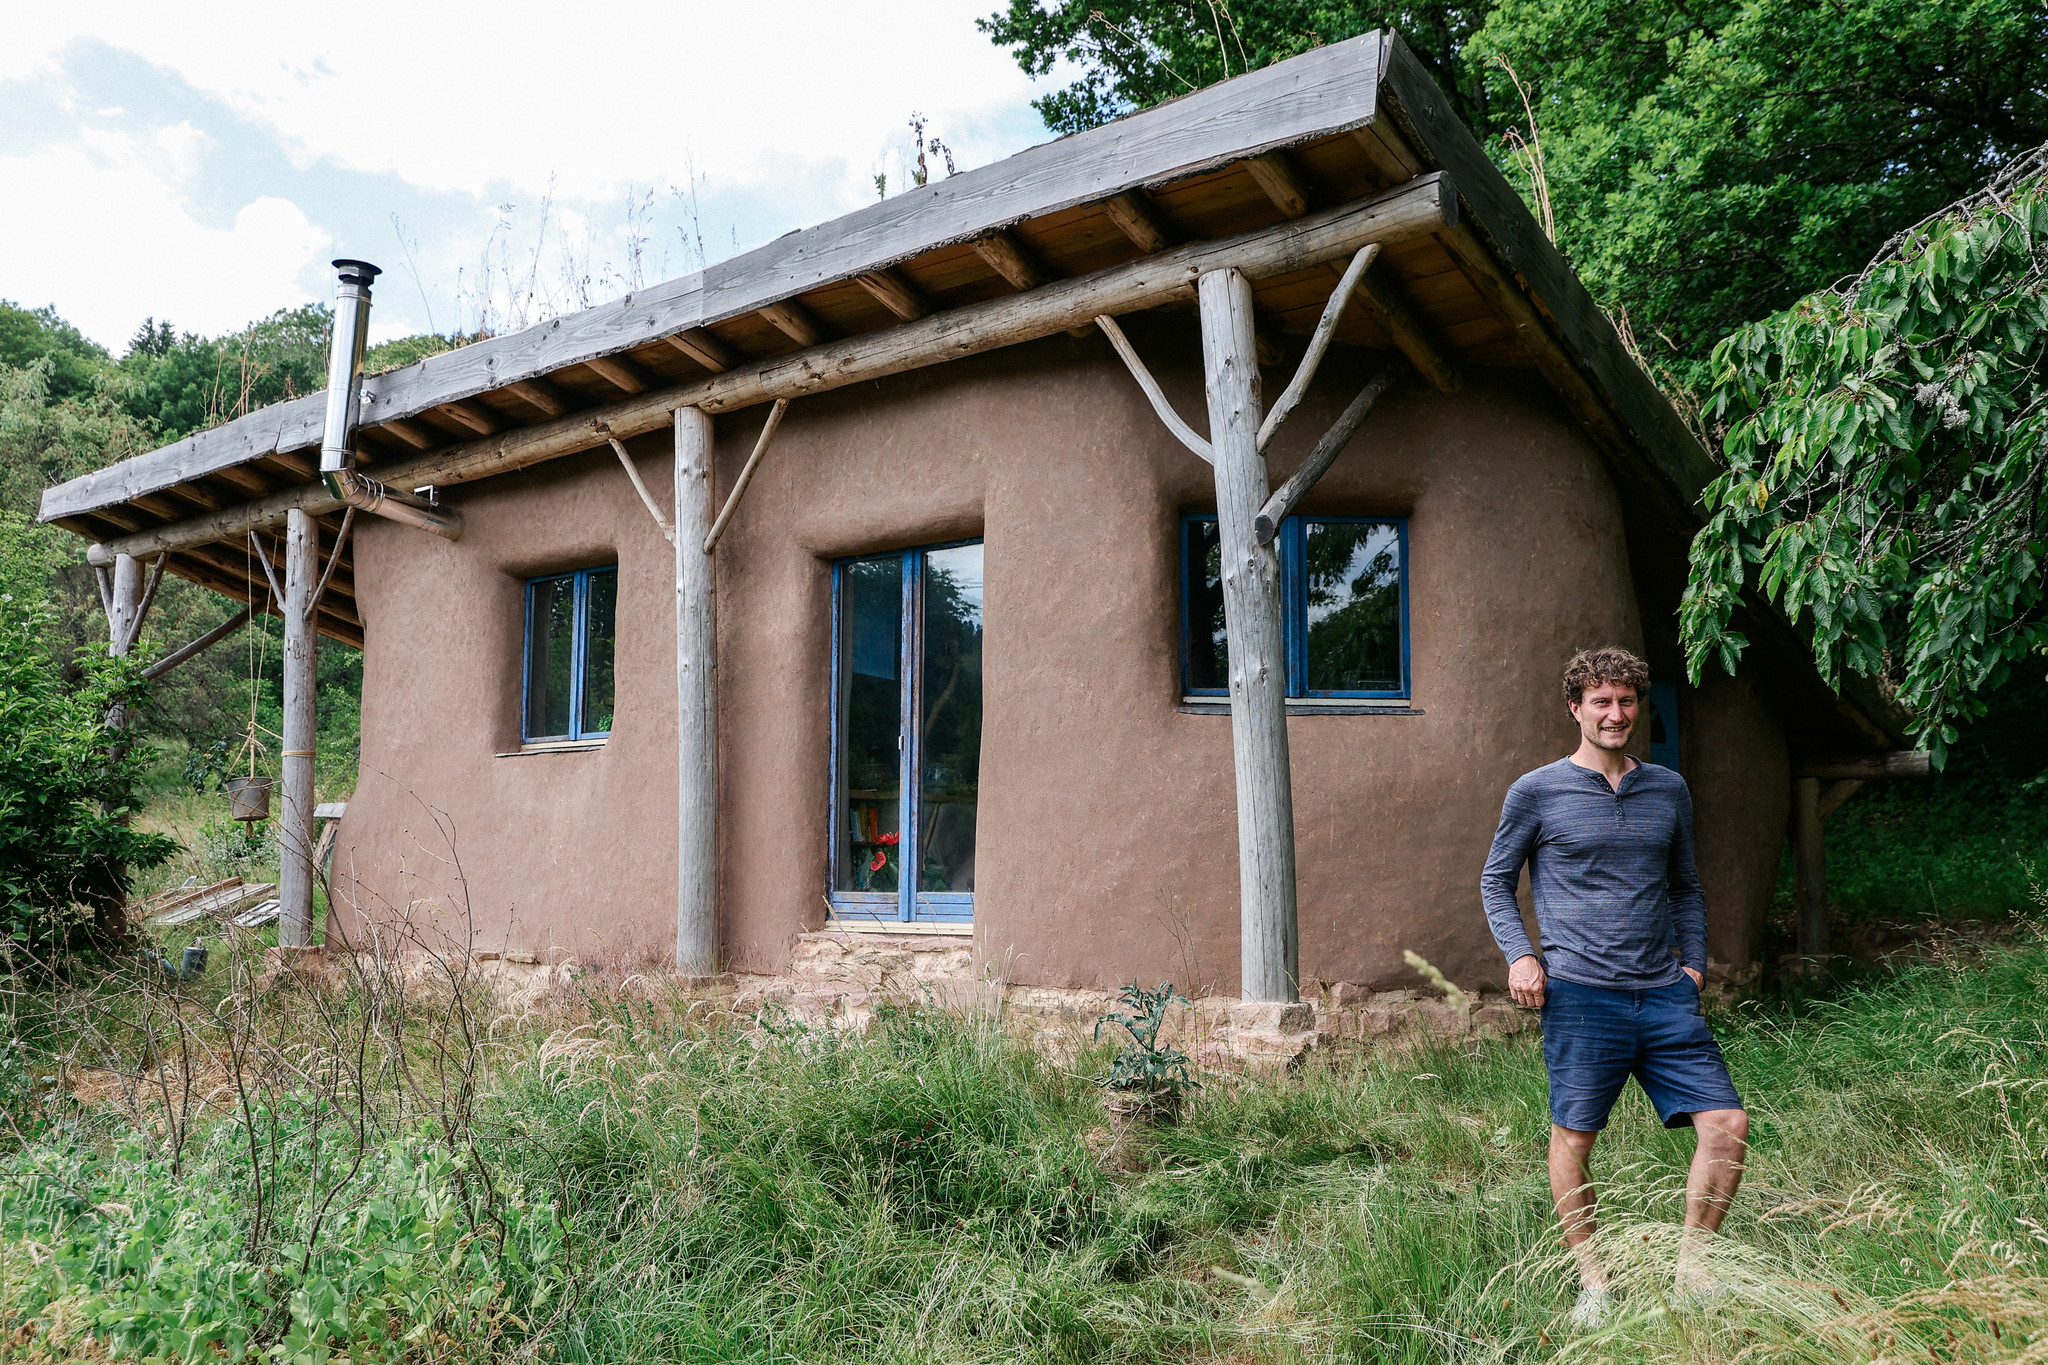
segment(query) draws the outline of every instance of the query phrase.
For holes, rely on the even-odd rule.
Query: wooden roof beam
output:
[[[1284,153],[1276,151],[1250,159],[1243,164],[1265,195],[1286,218],[1293,219],[1304,216],[1315,205],[1316,195],[1300,171]]]
[[[541,411],[548,417],[559,417],[574,407],[574,402],[566,392],[544,377],[536,376],[514,381],[506,386],[513,394]]]
[[[479,404],[469,400],[455,400],[440,405],[439,410],[479,435],[488,436],[500,430],[503,424]]]
[[[1171,242],[1172,232],[1154,203],[1142,188],[1135,188],[1105,201],[1102,207],[1115,226],[1141,251],[1149,255],[1165,249]]]
[[[855,281],[902,322],[915,321],[932,311],[930,302],[916,285],[898,271],[889,267],[854,276]]]
[[[643,393],[660,382],[656,376],[623,354],[591,357],[583,363],[616,387],[630,394]]]
[[[793,297],[757,310],[758,315],[782,332],[801,347],[817,346],[829,339],[829,333],[820,319]]]
[[[719,414],[785,397],[824,392],[1042,338],[1110,315],[1150,308],[1189,296],[1203,271],[1235,268],[1256,279],[1297,272],[1352,257],[1368,242],[1390,246],[1448,232],[1457,222],[1458,190],[1439,172],[1363,201],[1347,203],[1290,222],[1225,238],[1200,241],[1016,294],[947,310],[917,321],[799,352],[751,362],[728,372],[671,386],[589,410],[365,472],[395,487],[453,484],[498,475],[594,447],[609,433],[624,439],[672,425],[676,409],[688,406]],[[292,507],[326,514],[342,504],[312,480],[235,508],[95,545],[87,554],[94,563],[108,563],[116,553],[152,554],[159,549],[237,538],[248,529],[276,524]]]
[[[693,361],[714,374],[724,372],[744,362],[744,357],[715,334],[704,328],[693,328],[665,337],[667,343]]]
[[[1378,316],[1381,326],[1424,379],[1440,392],[1455,392],[1462,384],[1462,367],[1454,352],[1442,342],[1431,325],[1415,309],[1383,263],[1367,271],[1359,289]]]
[[[431,449],[439,443],[435,435],[413,420],[393,418],[379,424],[371,430],[388,433],[415,450]]]
[[[1013,233],[999,229],[973,239],[969,245],[984,262],[1015,289],[1021,292],[1038,286],[1051,277]]]

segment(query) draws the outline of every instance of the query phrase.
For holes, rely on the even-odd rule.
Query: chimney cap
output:
[[[334,259],[331,264],[339,273],[341,280],[367,286],[373,282],[376,276],[382,273],[380,267],[365,261],[348,258]]]

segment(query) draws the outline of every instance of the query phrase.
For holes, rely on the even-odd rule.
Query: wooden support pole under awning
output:
[[[1298,998],[1299,969],[1294,837],[1278,554],[1254,535],[1255,518],[1268,496],[1267,474],[1257,441],[1261,419],[1251,283],[1240,271],[1228,269],[1202,274],[1198,288],[1222,567],[1238,831],[1241,934],[1241,995],[1247,1001],[1290,1002]]]
[[[280,905],[279,946],[306,947],[312,945],[313,913],[317,647],[315,592],[320,576],[318,524],[310,514],[294,508],[287,521],[283,602],[283,701],[281,763],[282,798],[278,821],[280,864],[278,890]]]
[[[717,883],[717,714],[714,558],[702,545],[713,516],[713,422],[710,415],[692,406],[674,411],[674,486],[676,575],[677,767],[678,830],[676,971],[685,976],[709,976],[718,970]]]
[[[1823,963],[1831,956],[1824,828],[1826,819],[1869,780],[1888,778],[1923,778],[1932,776],[1931,754],[1918,750],[1900,750],[1881,753],[1806,757],[1795,761],[1790,836],[1792,846],[1798,956]]]

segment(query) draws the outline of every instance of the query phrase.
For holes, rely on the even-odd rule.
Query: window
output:
[[[522,739],[526,743],[596,740],[610,734],[615,703],[614,658],[617,588],[616,565],[529,580],[527,584]]]
[[[1282,523],[1278,537],[1288,697],[1311,699],[1400,699],[1409,696],[1406,522],[1402,520],[1290,517]],[[1213,515],[1187,516],[1182,522],[1183,690],[1189,696],[1228,696],[1228,666],[1218,521]]]
[[[963,922],[972,920],[979,758],[982,720],[983,546],[976,543],[908,551],[840,562],[834,569],[832,904],[835,918],[892,921]]]
[[[1678,772],[1681,767],[1678,686],[1673,681],[1652,681],[1647,698],[1650,740],[1651,762]]]

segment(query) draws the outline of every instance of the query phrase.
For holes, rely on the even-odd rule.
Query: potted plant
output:
[[[1122,1029],[1128,1039],[1113,1059],[1109,1072],[1095,1078],[1111,1115],[1128,1121],[1174,1122],[1187,1092],[1201,1087],[1192,1075],[1193,1061],[1179,1050],[1158,1042],[1168,1008],[1175,1003],[1193,1004],[1178,994],[1170,982],[1148,991],[1134,981],[1120,991],[1120,1002],[1126,1009],[1101,1016],[1093,1035],[1098,1041],[1104,1028],[1113,1025]]]

